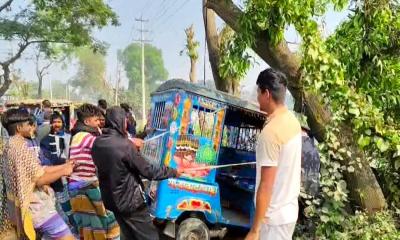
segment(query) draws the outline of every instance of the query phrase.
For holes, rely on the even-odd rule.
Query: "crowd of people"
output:
[[[179,176],[183,171],[166,167],[152,166],[139,153],[144,141],[137,137],[143,137],[147,134],[136,134],[136,122],[130,106],[126,104],[108,108],[106,100],[98,100],[98,106],[83,103],[77,110],[77,122],[69,132],[66,128],[65,119],[62,113],[52,110],[49,100],[42,101],[42,107],[31,112],[23,106],[17,109],[9,109],[2,116],[2,125],[9,135],[4,142],[2,159],[0,163],[1,176],[0,180],[0,239],[58,239],[62,240],[77,239],[158,239],[158,233],[152,222],[144,197],[142,178],[159,180]]]
[[[50,102],[43,102],[43,107],[32,114],[24,107],[8,110],[3,114],[2,125],[7,130],[9,137],[5,143],[0,165],[0,239],[24,239],[35,240],[39,234],[46,239],[58,239],[62,240],[77,239],[92,240],[103,239],[158,240],[158,233],[152,222],[144,196],[142,179],[159,180],[181,176],[184,170],[152,165],[139,154],[143,141],[137,138],[143,138],[146,134],[137,134],[135,118],[129,105],[125,104],[108,108],[106,100],[99,100],[98,105],[84,104],[77,110],[77,121],[70,133],[65,130],[65,119],[60,113],[52,111]],[[267,113],[268,118],[257,140],[256,155],[256,186],[254,199],[255,211],[251,229],[245,239],[250,240],[268,239],[281,240],[288,240],[292,238],[299,212],[298,198],[300,193],[302,156],[302,140],[304,132],[295,115],[285,107],[285,96],[287,89],[287,80],[283,74],[272,69],[266,69],[260,73],[257,82],[257,97],[261,110]],[[316,163],[320,160],[310,155],[317,156],[317,151],[307,150],[306,157]],[[308,144],[310,150],[316,149],[312,144]]]

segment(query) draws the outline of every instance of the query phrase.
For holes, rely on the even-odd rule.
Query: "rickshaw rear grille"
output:
[[[146,140],[144,142],[143,148],[141,152],[145,159],[151,163],[157,165],[161,165],[163,150],[164,138],[168,132],[164,132],[164,133],[157,135]]]

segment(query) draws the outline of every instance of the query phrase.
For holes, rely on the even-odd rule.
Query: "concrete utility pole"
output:
[[[149,31],[144,29],[143,23],[150,21],[147,19],[143,19],[142,16],[139,18],[135,18],[136,23],[137,22],[140,22],[140,29],[138,30],[141,34],[141,38],[134,41],[142,43],[141,44],[142,49],[141,64],[142,86],[142,114],[143,126],[146,122],[146,106],[145,101],[146,103],[145,96],[146,96],[145,93],[146,92],[145,87],[145,74],[144,70],[145,66],[144,51],[144,46],[145,42],[152,42],[149,40],[145,40],[144,37],[144,33]]]
[[[69,81],[67,81],[65,91],[66,89],[65,94],[65,99],[68,100],[69,100]]]
[[[50,87],[49,85],[50,91],[50,100],[53,100],[53,90],[52,83],[52,79],[50,76],[49,81],[50,79],[49,83]]]

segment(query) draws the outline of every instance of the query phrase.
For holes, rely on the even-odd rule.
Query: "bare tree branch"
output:
[[[45,65],[41,67],[40,68],[40,63],[41,53],[39,49],[35,55],[36,69],[36,73],[38,80],[39,85],[38,86],[38,95],[37,93],[38,98],[41,98],[42,96],[42,92],[43,80],[44,76],[48,74],[49,73],[45,72],[54,62],[55,61],[50,61]]]
[[[32,44],[43,43],[63,43],[67,44],[71,42],[58,41],[52,40],[39,40],[29,41],[25,40],[25,41],[19,44],[19,49],[17,53],[12,57],[8,60],[3,62],[0,62],[0,65],[9,65],[13,63],[18,59],[20,58],[22,53],[28,46]]]
[[[7,1],[3,4],[0,6],[0,12],[4,10],[5,9],[10,6],[13,1],[14,0],[9,0]]]
[[[39,43],[63,43],[59,41],[47,40],[38,40],[28,41],[29,37],[30,36],[26,36],[21,43],[18,44],[19,48],[16,54],[7,60],[3,62],[0,62],[0,66],[3,68],[3,72],[4,72],[2,76],[4,81],[3,82],[0,88],[0,96],[3,96],[4,94],[8,89],[12,82],[10,78],[10,65],[20,58],[22,54],[26,49],[29,45]],[[51,66],[49,66],[45,68],[49,68]]]
[[[22,53],[31,43],[26,41],[24,42],[17,45],[19,45],[19,49],[18,49],[17,53],[8,60],[4,62],[0,62],[0,65],[9,65],[13,63],[18,59],[20,58]]]
[[[50,66],[51,68],[51,65],[55,62],[50,61],[52,62],[50,62],[41,68],[43,69],[40,70],[40,74],[43,76],[47,74],[48,73],[44,73]]]

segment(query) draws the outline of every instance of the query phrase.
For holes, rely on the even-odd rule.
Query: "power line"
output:
[[[144,6],[143,7],[141,11],[141,13],[143,16],[145,12],[149,9],[150,9],[151,4],[155,2],[157,0],[148,0]]]
[[[128,35],[127,45],[129,45],[129,44],[132,40],[133,35],[132,37],[133,33],[133,32],[135,28],[135,24],[133,23],[131,28],[129,36]]]
[[[166,21],[162,21],[159,23],[162,23],[153,28],[156,29],[166,23],[177,13],[190,1],[188,0],[187,0],[185,1],[171,14],[164,20]]]
[[[169,10],[173,9],[173,8],[176,4],[179,1],[174,0],[176,1],[173,1],[171,5],[167,6],[162,13],[157,16],[153,18],[155,19],[155,20],[152,25],[152,28],[157,24],[161,22],[159,21],[163,22],[161,20]]]
[[[168,1],[164,0],[163,0],[159,6],[158,10],[156,10],[151,18],[152,19],[154,19],[157,15],[158,17],[164,8],[165,10],[165,3]]]

